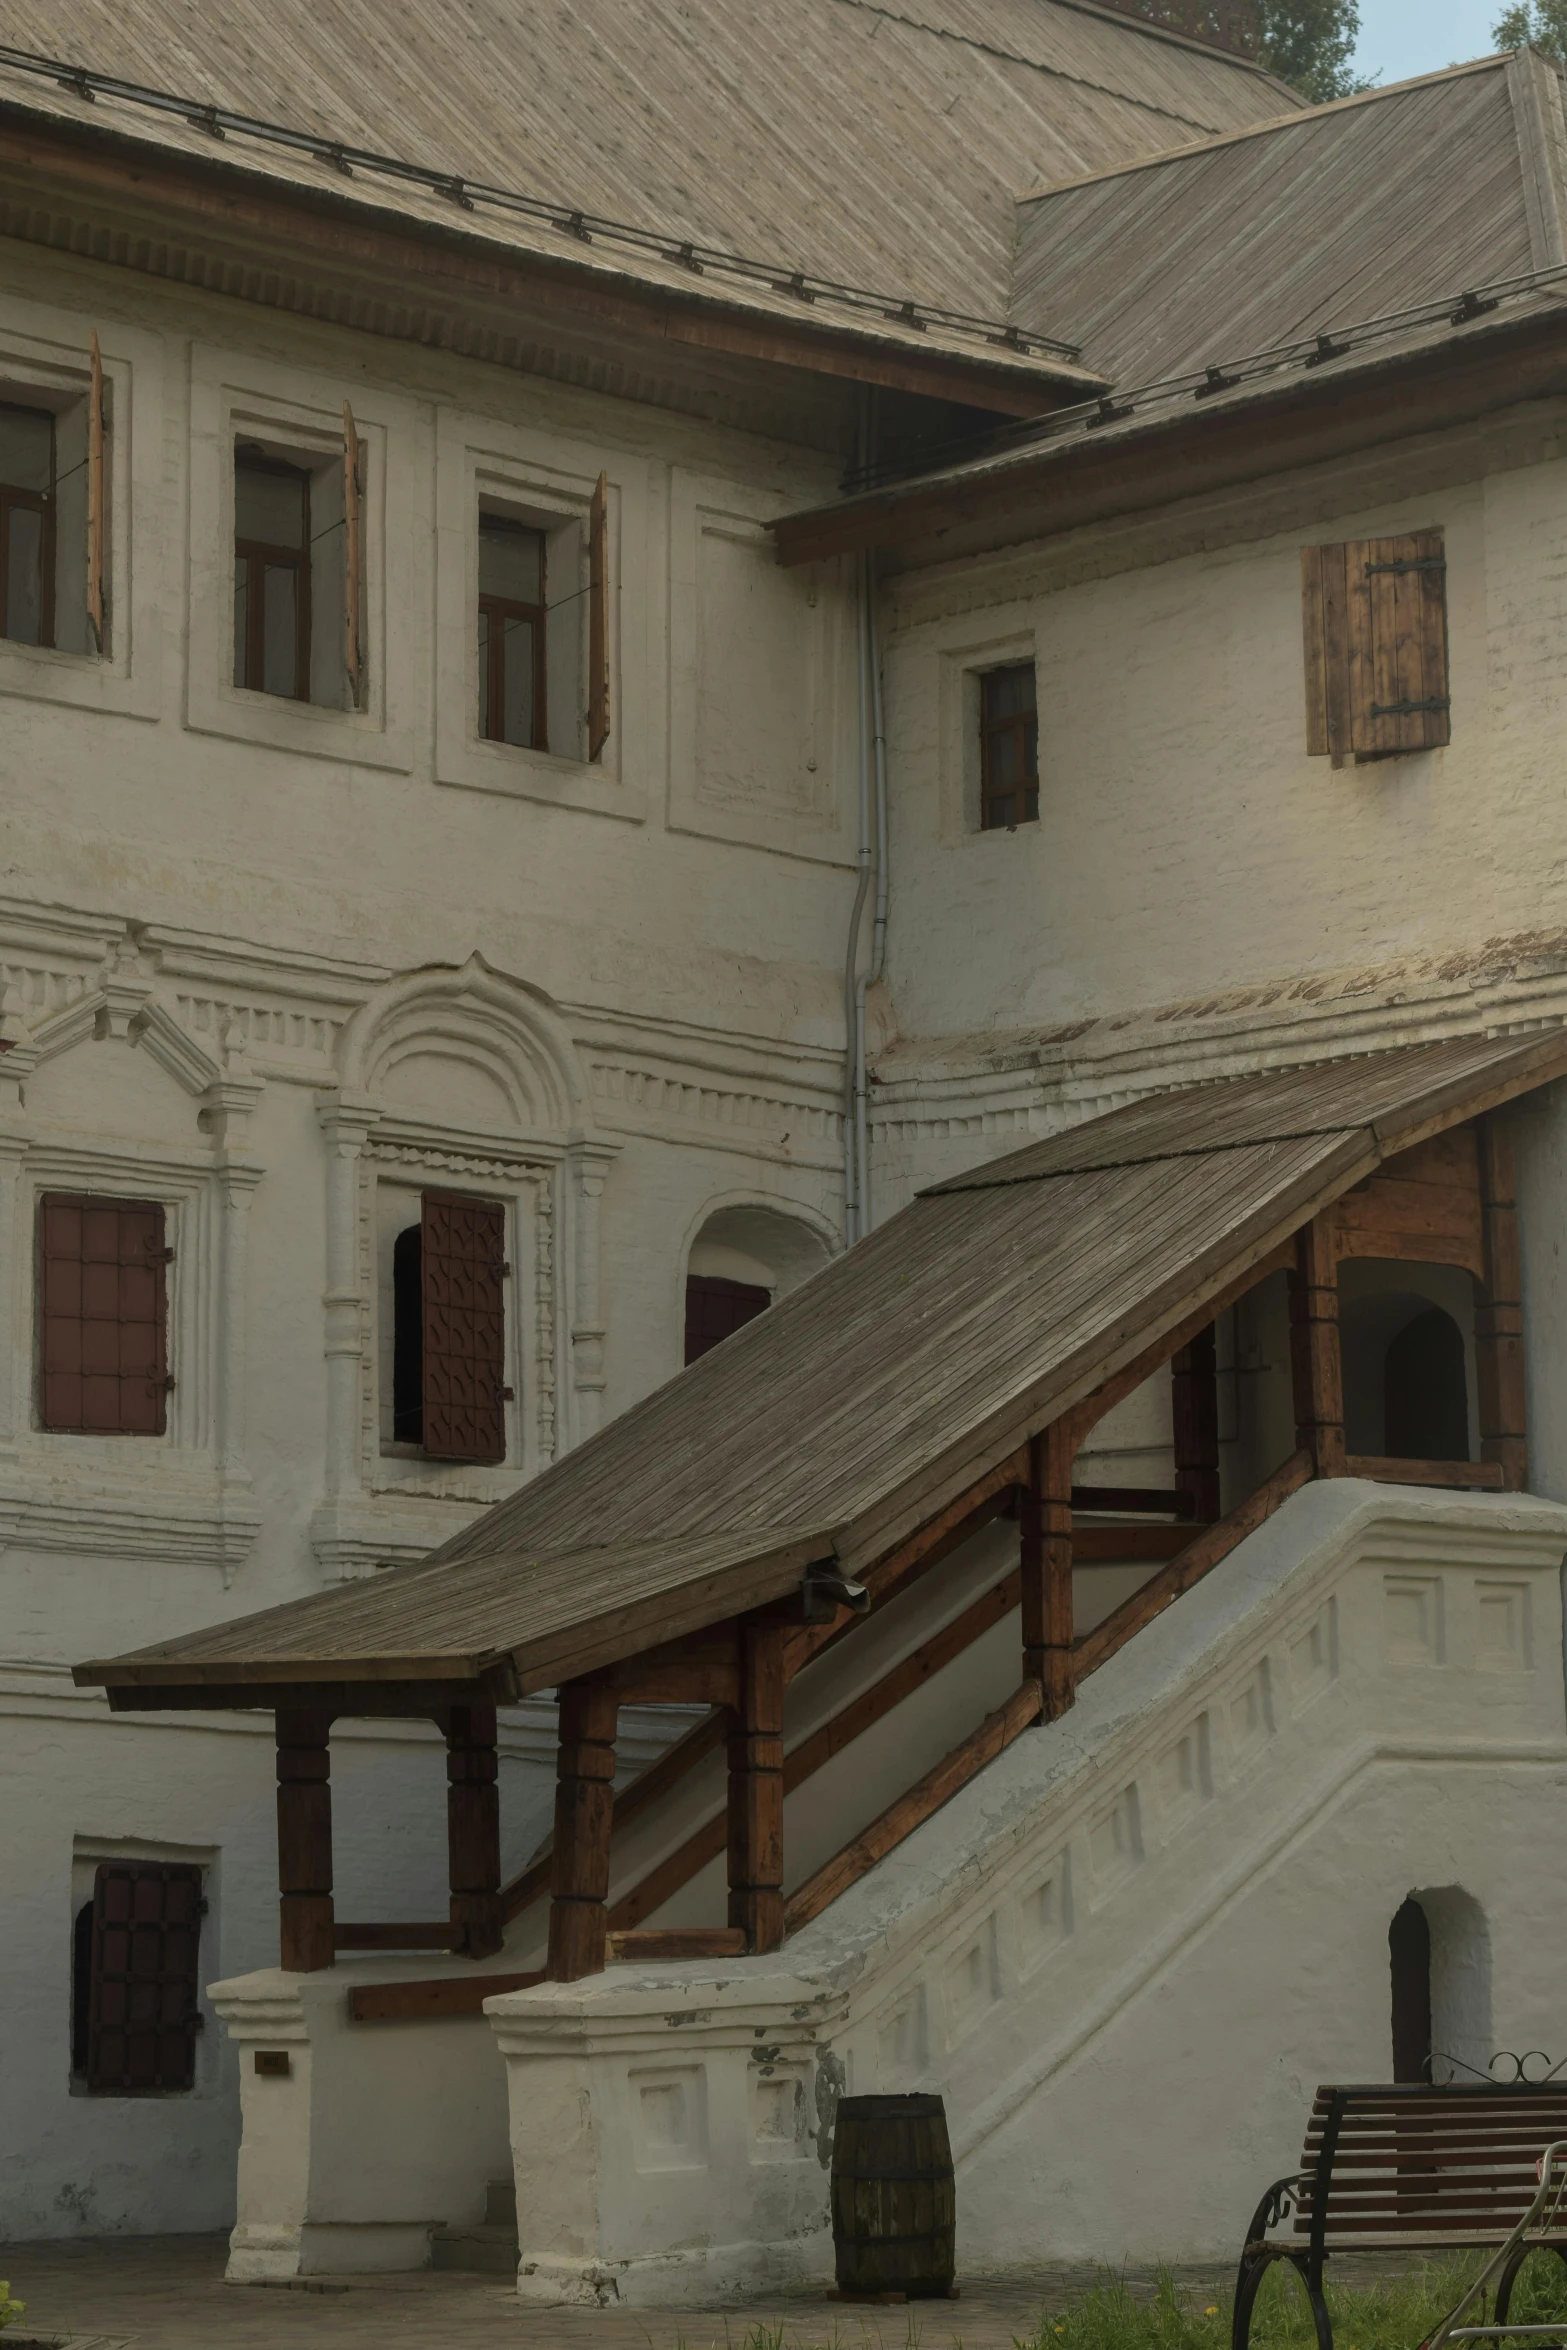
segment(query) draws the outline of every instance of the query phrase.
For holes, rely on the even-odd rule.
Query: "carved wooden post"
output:
[[[614,1688],[590,1681],[574,1681],[561,1686],[559,1738],[547,1972],[550,1980],[573,1981],[604,1970],[618,1699]]]
[[[1172,1399],[1176,1490],[1189,1500],[1191,1517],[1198,1523],[1214,1523],[1221,1517],[1216,1328],[1211,1323],[1174,1356],[1172,1366]]]
[[[1038,1679],[1044,1687],[1043,1721],[1059,1718],[1075,1701],[1073,1585],[1072,1445],[1069,1422],[1061,1421],[1030,1441],[1030,1476],[1021,1498],[1021,1548],[1023,1671],[1025,1680]]]
[[[1325,1209],[1297,1235],[1297,1265],[1290,1275],[1291,1343],[1297,1446],[1311,1454],[1317,1477],[1343,1476],[1346,1472],[1342,1367],[1338,1312],[1338,1277],[1333,1208]]]
[[[784,1629],[781,1623],[742,1621],[740,1628],[739,1695],[735,1730],[728,1739],[728,1924],[745,1932],[748,1951],[769,1952],[781,1949],[784,1937],[783,1880],[783,1783]]]
[[[1501,1463],[1505,1490],[1524,1491],[1529,1477],[1521,1268],[1512,1136],[1506,1125],[1494,1117],[1479,1121],[1479,1153],[1484,1232],[1486,1277],[1476,1315],[1477,1378],[1482,1460]]]
[[[329,1737],[332,1715],[323,1709],[278,1709],[275,1713],[280,1910],[281,1967],[287,1971],[319,1971],[334,1963],[334,1921]]]
[[[492,1704],[477,1702],[450,1707],[444,1725],[447,1749],[450,1916],[469,1958],[489,1956],[503,1947],[504,1925],[500,1897],[500,1832],[495,1708]]]

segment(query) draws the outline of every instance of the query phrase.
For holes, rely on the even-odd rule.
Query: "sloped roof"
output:
[[[1081,345],[1086,362],[1124,387],[1148,385],[1363,321],[1419,308],[1465,289],[1563,264],[1562,220],[1567,207],[1567,144],[1560,72],[1527,50],[1398,85],[1131,166],[1030,193],[1021,203],[1014,315],[1024,326],[1048,317],[1055,332]]]
[[[764,9],[714,0],[234,0],[0,0],[0,43],[447,175],[824,278],[1003,321],[1007,316],[1018,191],[1221,132],[1293,106],[1293,95],[1253,65],[1081,0],[776,0]],[[414,223],[461,224],[448,197],[367,172],[348,180],[309,154],[231,134],[220,147],[207,130],[106,93],[88,100],[0,60],[0,104],[333,198],[340,205],[389,204]],[[587,248],[482,204],[466,228],[590,267]],[[778,290],[764,282],[751,298],[778,306]]]
[[[811,1559],[835,1556],[852,1571],[926,1522],[1013,1450],[1208,1303],[1389,1154],[1567,1070],[1567,1031],[1517,1040],[1459,1040],[1156,1096],[942,1184],[419,1565],[77,1670],[78,1682],[223,1693],[294,1682],[470,1678],[509,1664],[520,1690],[545,1686],[788,1594]]]

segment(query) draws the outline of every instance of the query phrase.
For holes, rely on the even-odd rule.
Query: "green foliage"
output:
[[[1560,65],[1567,66],[1567,0],[1519,0],[1517,4],[1508,7],[1493,27],[1492,37],[1498,48],[1508,49],[1531,46]]]
[[[1261,61],[1313,103],[1323,103],[1352,94],[1371,85],[1353,74],[1352,61],[1360,29],[1358,0],[1257,0]],[[1542,0],[1546,6],[1561,7],[1564,0]]]
[[[9,2282],[0,2278],[0,2330],[3,2330],[23,2314],[25,2303],[9,2298]]]

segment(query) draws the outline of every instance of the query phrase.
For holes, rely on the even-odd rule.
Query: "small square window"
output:
[[[980,733],[981,829],[1012,829],[1021,823],[1039,820],[1038,736],[1035,663],[1013,663],[981,674],[980,682]]]
[[[96,1868],[92,1897],[74,1919],[72,1958],[72,2072],[89,2094],[125,2096],[190,2092],[195,2083],[195,2041],[204,2021],[199,2006],[201,1920],[206,1911],[201,1869],[188,1863],[104,1862]]]

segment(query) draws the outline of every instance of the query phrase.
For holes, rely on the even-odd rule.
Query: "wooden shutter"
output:
[[[421,1227],[423,1450],[436,1457],[475,1462],[500,1462],[506,1457],[504,1283],[505,1210],[503,1204],[460,1195],[423,1193]]]
[[[96,1873],[93,1905],[85,2071],[89,2088],[100,2093],[131,2094],[188,2090],[193,2086],[195,2036],[201,2027],[198,1959],[203,1902],[200,1870],[191,1864],[101,1863]]]
[[[364,662],[362,632],[363,568],[363,534],[360,444],[351,407],[345,400],[343,414],[344,431],[345,587],[345,627],[344,648],[345,668],[354,710],[364,708]]]
[[[762,1312],[772,1303],[771,1292],[766,1288],[718,1277],[691,1275],[686,1283],[685,1361],[688,1365]]]
[[[166,1427],[167,1323],[165,1220],[161,1204],[90,1196],[46,1195],[40,1203],[40,1418],[43,1428],[64,1432],[161,1435]]]
[[[1439,530],[1302,550],[1308,752],[1342,762],[1348,755],[1369,759],[1444,746],[1451,738],[1444,543]]]
[[[589,528],[589,654],[588,745],[590,762],[598,762],[611,730],[609,656],[609,587],[607,479],[601,471],[592,494]]]
[[[94,650],[101,655],[105,650],[105,493],[104,470],[104,396],[102,360],[96,331],[90,336],[90,380],[87,425],[87,552],[86,603]]]

